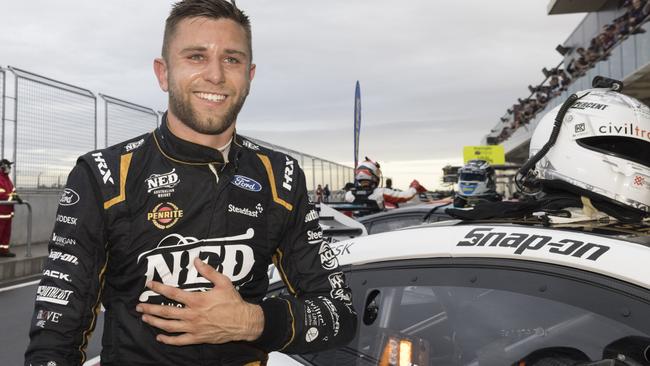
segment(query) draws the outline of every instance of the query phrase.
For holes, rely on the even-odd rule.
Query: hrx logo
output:
[[[98,170],[103,179],[103,183],[111,182],[109,183],[114,184],[113,178],[112,178],[110,169],[109,169],[107,164],[103,157],[102,153],[101,152],[97,152],[92,154],[97,165]]]
[[[284,180],[282,185],[286,190],[291,191],[292,188],[291,183],[293,181],[294,165],[294,161],[287,156],[285,156],[286,160],[284,174]]]

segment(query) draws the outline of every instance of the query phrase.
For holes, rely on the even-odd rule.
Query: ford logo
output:
[[[71,206],[75,204],[80,201],[80,196],[73,190],[69,188],[65,188],[61,196],[59,201],[60,205],[65,206]]]
[[[260,183],[248,177],[239,175],[235,175],[231,181],[232,184],[240,188],[250,191],[257,192],[261,191],[262,187]]]

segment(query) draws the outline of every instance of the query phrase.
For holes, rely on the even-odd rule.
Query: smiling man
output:
[[[335,256],[326,242],[309,238],[321,237],[317,214],[308,199],[303,172],[292,157],[263,148],[235,134],[237,116],[244,103],[255,73],[252,55],[250,23],[246,15],[233,4],[222,0],[186,0],[175,4],[167,20],[161,58],[154,60],[154,69],[161,88],[169,94],[169,107],[160,127],[153,132],[80,157],[68,179],[66,190],[78,197],[73,203],[61,200],[49,248],[50,254],[37,293],[25,365],[81,365],[87,357],[84,352],[101,304],[106,308],[101,365],[255,365],[265,363],[269,351],[279,350],[290,353],[313,352],[345,344],[354,336],[356,320],[350,293]],[[268,284],[267,267],[274,262],[291,295],[264,299]]]

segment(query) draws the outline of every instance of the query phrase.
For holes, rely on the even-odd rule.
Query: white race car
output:
[[[379,365],[383,366],[430,365],[453,366],[468,365],[530,366],[555,365],[650,365],[650,225],[574,225],[570,227],[545,227],[540,225],[507,223],[474,223],[447,221],[427,226],[355,238],[331,244],[353,290],[353,300],[359,319],[357,335],[347,347],[315,354],[287,356],[276,352],[270,355],[269,365]],[[284,285],[272,267],[269,297],[284,291]]]

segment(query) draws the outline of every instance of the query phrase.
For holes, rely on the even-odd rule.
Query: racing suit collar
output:
[[[157,145],[163,155],[169,159],[180,163],[191,164],[212,164],[225,165],[224,158],[220,151],[206,146],[193,143],[182,139],[174,135],[169,129],[167,125],[167,111],[163,116],[161,125],[154,133],[154,138]],[[233,161],[237,160],[240,144],[233,143],[230,148],[228,160]],[[233,137],[233,142],[237,140],[236,131]]]

